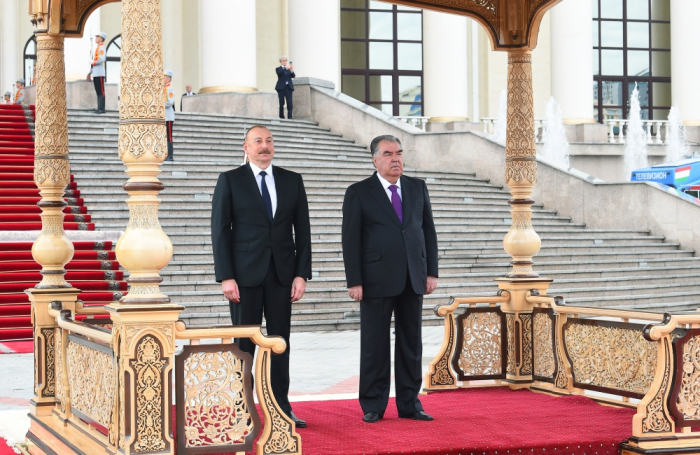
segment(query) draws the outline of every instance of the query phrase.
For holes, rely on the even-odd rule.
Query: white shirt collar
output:
[[[263,169],[260,168],[251,161],[249,163],[255,177],[257,178],[257,177]],[[265,171],[266,171],[267,175],[268,175],[273,178],[273,167],[272,162]]]
[[[377,177],[379,178],[380,182],[385,190],[387,190],[392,183],[385,179],[377,172]],[[400,190],[401,186],[401,179],[399,178],[396,183],[396,185]]]

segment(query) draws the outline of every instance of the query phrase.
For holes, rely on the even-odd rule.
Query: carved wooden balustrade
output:
[[[64,428],[63,433],[79,435],[80,447],[88,453],[124,453],[124,442],[133,439],[138,419],[129,408],[136,406],[129,395],[147,396],[149,385],[153,384],[163,365],[153,365],[152,360],[174,366],[175,376],[177,454],[181,455],[247,451],[255,450],[258,455],[275,454],[301,454],[302,443],[293,423],[279,407],[272,393],[270,378],[270,355],[283,353],[287,346],[283,338],[263,336],[259,326],[244,326],[209,329],[187,329],[182,321],[175,324],[175,339],[191,341],[173,358],[163,358],[160,342],[154,337],[143,336],[134,358],[129,361],[142,391],[124,389],[130,373],[124,370],[124,359],[119,348],[129,338],[112,329],[112,321],[105,321],[105,326],[76,321],[76,315],[104,314],[106,307],[83,307],[81,300],[65,309],[61,301],[53,301],[48,312],[58,326],[48,338],[46,357],[49,361],[45,383],[51,385],[56,401],[50,417],[41,419],[43,424],[52,429]],[[256,392],[265,423],[260,420],[253,396],[252,383],[253,358],[232,343],[234,338],[250,338],[259,348],[255,363]],[[29,433],[29,444],[42,447],[42,441]],[[221,339],[219,344],[200,344],[200,339]],[[156,404],[165,410],[173,406],[169,399]],[[172,390],[172,383],[164,389]]]
[[[696,453],[700,443],[700,432],[692,432],[691,427],[700,425],[700,313],[672,315],[648,312],[566,306],[562,298],[548,296],[537,290],[532,290],[524,297],[530,308],[514,315],[506,305],[511,298],[504,290],[494,297],[460,298],[435,308],[436,315],[444,317],[445,331],[442,347],[431,363],[425,377],[425,391],[492,386],[524,387],[561,395],[578,394],[609,404],[636,408],[630,439],[622,444],[622,454],[643,453],[675,454],[682,453]]]

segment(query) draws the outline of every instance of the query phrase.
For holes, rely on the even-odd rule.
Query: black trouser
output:
[[[421,333],[423,296],[414,293],[409,277],[403,292],[398,296],[382,298],[365,298],[360,302],[361,314],[361,351],[359,397],[363,413],[376,412],[383,416],[387,406],[390,392],[391,370],[390,336],[392,311],[395,318],[395,375],[396,403],[399,416],[406,416],[424,409],[417,397],[421,387],[422,353],[422,344]]]
[[[285,99],[286,97],[287,111],[288,115],[287,118],[292,120],[293,116],[293,90],[287,85],[284,90],[277,90],[278,94],[279,102],[279,118],[284,118],[284,109]]]
[[[230,302],[232,325],[258,325],[262,324],[263,312],[265,317],[268,336],[278,335],[284,338],[287,343],[287,349],[283,354],[271,356],[271,384],[274,395],[281,409],[289,416],[292,410],[288,397],[290,380],[289,375],[291,309],[291,286],[285,286],[280,283],[275,268],[272,256],[267,274],[262,284],[255,287],[239,287],[240,297],[240,303]],[[249,338],[235,340],[243,351],[254,355],[256,346]]]
[[[105,110],[105,89],[104,84],[105,76],[93,76],[93,81],[97,97],[98,105],[97,110]]]
[[[166,121],[167,143],[168,154],[167,157],[168,160],[172,160],[174,158],[173,155],[174,154],[173,147],[173,129],[174,121]]]

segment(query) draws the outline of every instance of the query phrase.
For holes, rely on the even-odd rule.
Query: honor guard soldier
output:
[[[173,150],[173,126],[175,118],[174,99],[174,91],[171,86],[171,82],[173,75],[173,71],[166,70],[164,73],[164,90],[165,114],[167,133],[167,141],[168,153],[166,161],[174,161]]]
[[[4,99],[3,104],[10,105],[8,104],[12,104],[11,96],[11,92],[7,91],[4,95]]]
[[[25,98],[24,89],[25,80],[21,78],[17,80],[17,89],[14,100],[14,104],[19,105],[23,105],[24,103]]]
[[[106,54],[104,44],[107,36],[105,32],[101,32],[96,35],[95,40],[96,44],[94,54],[91,63],[91,73],[97,97],[97,108],[94,112],[98,114],[106,113],[105,106],[106,102],[105,93],[105,70]]]

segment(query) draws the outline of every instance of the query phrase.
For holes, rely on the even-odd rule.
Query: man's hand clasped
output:
[[[235,279],[222,280],[222,290],[224,295],[228,300],[236,303],[240,303],[240,294],[238,286]],[[295,302],[301,299],[305,293],[306,283],[303,277],[296,277],[292,283],[291,292],[291,303]]]

